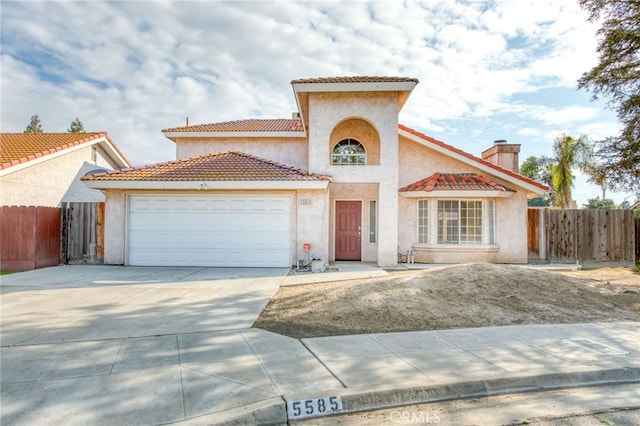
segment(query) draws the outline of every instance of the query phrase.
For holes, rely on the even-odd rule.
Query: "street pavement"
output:
[[[0,383],[1,425],[131,425],[280,424],[334,414],[340,414],[433,401],[608,384],[640,383],[640,322],[534,325],[295,339],[250,327],[279,286],[385,275],[386,271],[364,264],[339,265],[338,272],[289,276],[286,268],[154,268],[78,265],[49,268],[1,277]]]

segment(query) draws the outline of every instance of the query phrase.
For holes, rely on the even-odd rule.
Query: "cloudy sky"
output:
[[[564,132],[598,139],[618,132],[615,115],[601,103],[591,103],[589,93],[576,90],[576,79],[597,63],[595,30],[575,0],[482,0],[276,1],[16,1],[1,0],[1,124],[3,132],[22,132],[33,114],[39,114],[44,131],[65,131],[73,119],[79,116],[87,131],[106,131],[136,166],[174,159],[176,146],[159,132],[164,128],[184,125],[186,116],[193,125],[248,118],[289,118],[297,108],[289,81],[299,78],[352,75],[410,76],[421,80],[400,115],[400,122],[477,155],[498,138],[522,144],[521,161],[531,155],[551,154],[553,139]],[[579,204],[600,194],[599,189],[579,178],[573,194]],[[630,194],[610,194],[618,203]]]

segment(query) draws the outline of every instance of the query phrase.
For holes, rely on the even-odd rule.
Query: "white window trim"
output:
[[[337,142],[333,147],[331,151],[331,155],[330,164],[333,166],[366,166],[368,161],[367,157],[367,153],[364,144],[357,139],[353,138],[344,138]],[[360,154],[336,154],[335,151],[338,146],[344,141],[348,141],[350,145],[355,142],[361,147],[364,153]],[[364,163],[361,163],[358,161],[354,163],[338,163],[334,162],[334,156],[338,156],[341,158],[357,158],[363,155],[364,159]]]
[[[496,200],[492,198],[462,198],[453,199],[449,198],[433,199],[435,198],[423,198],[416,200],[416,223],[415,246],[423,247],[460,248],[479,249],[498,246]],[[438,243],[439,226],[438,221],[438,201],[480,201],[482,212],[482,238],[481,243]],[[428,201],[428,219],[427,242],[419,243],[419,207],[420,201]],[[491,242],[489,216],[490,212],[489,205],[493,201],[494,227],[494,243]]]

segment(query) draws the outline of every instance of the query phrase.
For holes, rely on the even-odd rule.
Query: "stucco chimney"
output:
[[[521,144],[508,144],[506,140],[501,139],[494,141],[494,145],[481,153],[482,159],[517,173],[519,173],[519,155]]]

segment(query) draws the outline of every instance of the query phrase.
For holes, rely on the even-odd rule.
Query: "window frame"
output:
[[[429,244],[429,221],[430,217],[429,212],[429,204],[430,204],[428,199],[419,199],[417,203],[417,240],[418,244]]]
[[[453,245],[474,246],[483,245],[486,233],[484,228],[485,220],[485,200],[479,199],[441,199],[437,201],[436,209],[437,217],[437,245]],[[451,218],[444,218],[444,216],[451,216]],[[470,212],[475,214],[470,216]],[[444,224],[445,219],[447,223]]]
[[[367,156],[365,146],[359,140],[352,138],[345,138],[336,143],[333,148],[331,154],[331,165],[338,166],[362,166],[367,165]],[[349,153],[341,153],[336,151],[344,147],[355,147],[355,152]],[[342,161],[337,161],[339,159]]]
[[[377,209],[377,200],[369,200],[369,243],[377,243],[377,224],[378,220]]]

